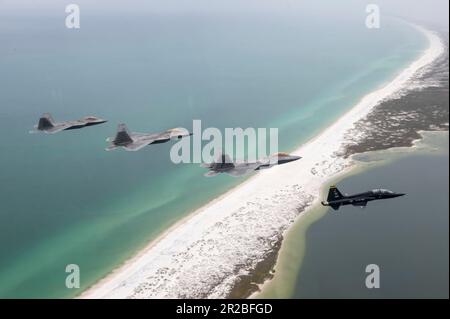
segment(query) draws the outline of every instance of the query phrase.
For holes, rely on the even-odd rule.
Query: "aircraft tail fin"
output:
[[[218,163],[232,163],[232,161],[229,155],[223,153],[219,153],[217,157],[216,158],[215,162]]]
[[[330,188],[328,194],[327,201],[329,202],[342,199],[344,197],[341,193],[336,186],[330,186]]]
[[[126,124],[122,124],[124,123],[118,125],[117,132],[112,142],[113,145],[126,145],[133,142],[132,137],[131,139],[130,133],[126,125]]]
[[[235,167],[235,166],[229,155],[220,152],[214,161],[211,166],[213,168],[231,168]]]
[[[321,204],[324,206],[328,206],[332,208],[334,210],[339,210],[339,209],[341,205],[340,203],[330,203],[326,201],[322,201]]]
[[[337,211],[341,205],[339,204],[332,204],[329,206],[333,208],[332,209]]]
[[[39,120],[37,128],[39,130],[44,130],[49,129],[54,127],[55,123],[50,113],[44,113]]]

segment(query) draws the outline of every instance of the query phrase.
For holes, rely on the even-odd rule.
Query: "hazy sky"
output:
[[[54,15],[63,12],[66,5],[72,3],[79,4],[83,12],[108,15],[108,14],[155,13],[188,13],[192,12],[206,14],[216,12],[228,13],[251,12],[270,12],[277,13],[314,12],[327,18],[352,12],[364,10],[366,5],[372,3],[380,5],[381,14],[395,15],[412,19],[416,21],[421,20],[444,27],[448,30],[449,10],[449,0],[443,0],[332,0],[0,0],[0,15],[10,14],[37,15]]]

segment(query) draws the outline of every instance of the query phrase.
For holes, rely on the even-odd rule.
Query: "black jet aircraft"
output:
[[[331,186],[328,194],[327,201],[323,201],[321,202],[323,206],[331,206],[334,210],[338,210],[340,206],[350,205],[362,207],[365,207],[369,201],[393,198],[398,197],[406,195],[402,193],[396,193],[386,189],[376,189],[369,191],[353,195],[342,195],[336,186]]]

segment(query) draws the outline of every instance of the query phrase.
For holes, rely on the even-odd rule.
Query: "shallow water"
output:
[[[201,119],[204,127],[279,127],[280,148],[288,150],[307,140],[351,107],[359,98],[393,77],[402,68],[418,56],[426,44],[422,35],[410,27],[395,21],[386,21],[384,28],[372,33],[361,25],[360,17],[348,17],[347,22],[320,21],[312,15],[293,17],[246,15],[230,16],[178,15],[136,16],[84,16],[82,28],[75,32],[66,30],[59,18],[39,16],[4,16],[0,15],[0,133],[7,138],[0,139],[0,202],[0,297],[71,297],[81,292],[65,288],[65,266],[73,262],[81,267],[82,288],[86,288],[106,274],[173,223],[242,180],[221,176],[209,179],[203,177],[204,170],[196,165],[174,165],[169,158],[170,144],[156,145],[135,153],[105,151],[105,138],[114,134],[117,123],[126,122],[132,131],[152,132],[178,126],[191,127],[193,119]],[[29,135],[28,132],[43,112],[51,112],[56,119],[74,119],[90,114],[106,118],[110,122],[100,126],[52,135]]]

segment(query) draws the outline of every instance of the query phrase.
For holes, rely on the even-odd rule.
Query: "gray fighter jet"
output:
[[[84,127],[96,125],[101,124],[108,121],[92,116],[88,116],[81,119],[72,121],[56,122],[49,113],[45,113],[39,120],[38,125],[34,125],[34,130],[30,131],[30,133],[44,132],[46,133],[53,134],[65,130],[79,129]]]
[[[209,177],[215,176],[221,173],[225,173],[235,177],[240,176],[246,175],[252,171],[256,171],[270,168],[273,166],[283,164],[300,159],[300,156],[296,156],[290,155],[286,153],[277,153],[265,158],[260,159],[254,162],[243,161],[239,161],[233,162],[228,155],[224,154],[219,154],[218,158],[214,162],[201,164],[202,167],[209,169],[209,171],[203,175]]]
[[[321,202],[323,206],[331,206],[334,210],[338,210],[340,206],[349,205],[365,207],[369,201],[385,199],[400,197],[406,195],[402,193],[395,193],[389,190],[385,189],[376,189],[369,191],[353,195],[342,195],[336,186],[331,186],[328,194],[327,201],[323,201]]]
[[[121,147],[128,151],[135,151],[139,150],[148,145],[153,144],[165,143],[173,139],[180,139],[192,135],[189,131],[183,128],[177,128],[169,129],[163,132],[157,133],[143,133],[129,132],[125,124],[119,124],[115,137],[109,137],[106,141],[112,143],[105,149],[108,151]]]

